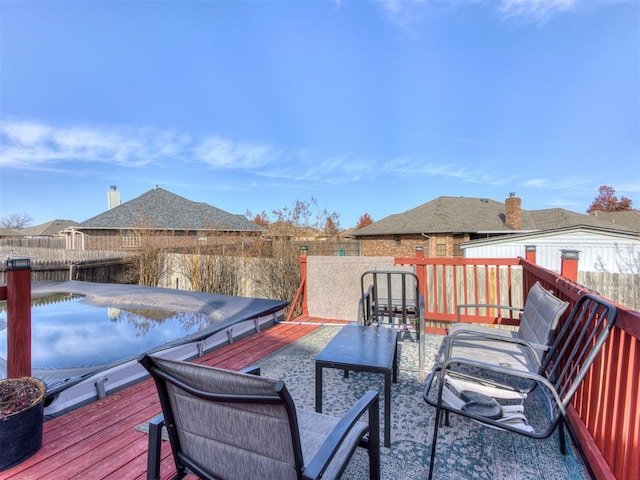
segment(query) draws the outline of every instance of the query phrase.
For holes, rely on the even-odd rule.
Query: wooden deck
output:
[[[147,435],[133,428],[160,413],[160,407],[155,387],[152,380],[148,379],[50,421],[44,423],[43,445],[40,451],[19,465],[0,473],[0,479],[112,479],[144,479],[146,475]],[[196,362],[234,370],[238,370],[254,363],[269,354],[301,338],[320,327],[302,322],[280,323],[262,332],[235,342],[199,358]],[[170,478],[175,472],[168,443],[163,441],[162,479]]]

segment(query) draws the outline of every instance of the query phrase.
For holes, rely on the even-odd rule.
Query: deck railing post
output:
[[[7,284],[7,378],[31,376],[31,266],[29,258],[10,258],[6,260]]]
[[[579,281],[578,280],[578,270],[579,252],[581,251],[575,250],[561,250],[562,254],[561,271],[561,275],[575,282]]]
[[[536,264],[536,246],[534,245],[526,245],[525,248],[525,252],[526,254],[525,259],[531,263]]]
[[[416,261],[416,274],[419,280],[420,294],[426,303],[426,265],[420,261]],[[415,250],[415,257],[422,259],[424,258],[424,246],[417,246]],[[425,313],[423,310],[422,315],[424,319]]]

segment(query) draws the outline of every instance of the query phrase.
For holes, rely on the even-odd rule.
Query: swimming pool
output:
[[[142,353],[151,352],[170,358],[186,359],[195,357],[236,339],[254,332],[283,319],[286,301],[218,295],[161,288],[70,281],[66,282],[33,282],[32,287],[32,375],[41,379],[47,384],[47,399],[45,405],[45,416],[49,418],[101,397],[139,380],[146,375],[136,360]],[[7,312],[0,313],[0,378],[6,377],[6,328]]]

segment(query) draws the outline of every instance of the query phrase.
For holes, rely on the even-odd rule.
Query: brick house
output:
[[[463,242],[480,239],[581,225],[612,227],[610,223],[592,215],[585,215],[558,208],[528,211],[521,208],[521,199],[511,194],[503,203],[484,198],[452,197],[443,196],[403,213],[391,215],[354,232],[353,237],[361,242],[361,255],[366,256],[413,256],[417,247],[424,248],[424,257],[460,257],[465,256],[460,246]]]
[[[157,187],[129,201],[115,206],[100,214],[65,230],[66,240],[66,248],[80,250],[138,250],[146,239],[155,244],[174,248],[185,248],[221,242],[228,245],[233,245],[260,235],[264,228],[247,219],[242,215],[232,214],[204,203],[191,201],[161,188]]]

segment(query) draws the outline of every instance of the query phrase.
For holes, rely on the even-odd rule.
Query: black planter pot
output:
[[[0,472],[20,463],[34,454],[41,448],[42,444],[43,421],[44,395],[40,401],[24,410],[10,415],[4,419],[0,419]]]

